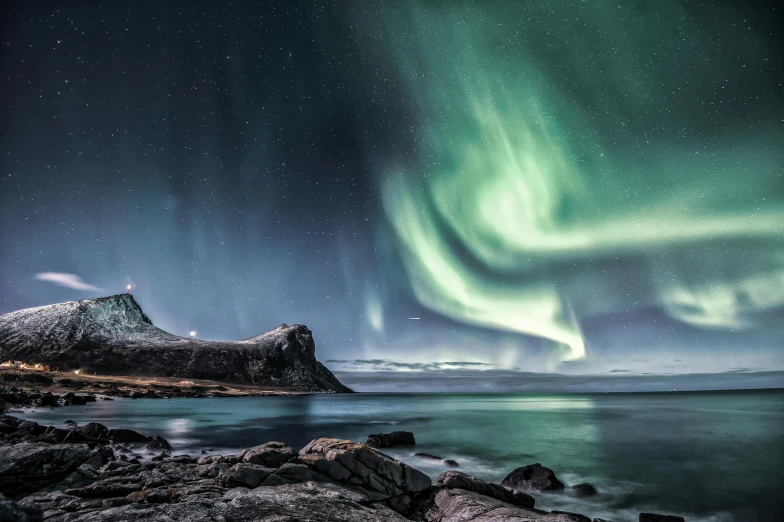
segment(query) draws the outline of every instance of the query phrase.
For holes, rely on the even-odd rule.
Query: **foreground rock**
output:
[[[7,522],[38,522],[42,520],[42,512],[38,507],[25,506],[11,500],[0,494],[0,521]]]
[[[563,490],[565,485],[557,478],[552,470],[537,463],[518,468],[509,473],[502,481],[502,485],[522,490],[539,492],[550,491]]]
[[[0,446],[0,493],[10,497],[31,493],[49,485],[56,483],[64,479],[92,457],[93,453],[87,445],[79,444],[45,444],[30,442],[24,442],[19,444]]]
[[[195,522],[206,521],[380,521],[461,522],[466,521],[591,522],[581,514],[537,510],[532,495],[454,470],[443,472],[433,484],[427,475],[367,445],[346,440],[317,438],[297,452],[280,442],[269,442],[232,455],[176,456],[159,455],[147,462],[122,454],[116,459],[113,448],[128,452],[127,444],[168,445],[161,437],[146,437],[131,430],[111,429],[97,422],[65,430],[70,436],[90,437],[90,442],[76,444],[15,440],[0,442],[0,490],[12,499],[0,496],[0,520],[19,521],[181,521]],[[17,430],[46,433],[50,428],[6,416],[3,423]],[[649,522],[683,520],[676,518],[645,518],[639,520]]]
[[[208,379],[223,382],[287,388],[315,392],[351,392],[334,375],[315,358],[315,346],[311,331],[303,325],[281,325],[272,330],[251,338],[234,342],[210,342],[180,337],[156,328],[129,293],[114,296],[70,302],[22,310],[0,316],[0,360],[17,360],[29,363],[43,363],[61,370],[82,370],[87,373]]]
[[[437,492],[434,501],[434,508],[428,513],[426,518],[427,522],[570,522],[576,522],[591,521],[587,517],[564,514],[554,514],[515,507],[508,503],[471,491],[456,489],[447,489]]]
[[[387,434],[372,434],[368,436],[367,441],[368,445],[379,448],[388,448],[402,446],[412,446],[416,444],[413,433],[404,431],[397,431]]]

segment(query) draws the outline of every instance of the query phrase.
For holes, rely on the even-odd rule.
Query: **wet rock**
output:
[[[553,471],[537,463],[518,468],[511,472],[502,480],[501,484],[510,487],[521,490],[542,492],[561,490],[565,487],[557,478]]]
[[[109,430],[106,426],[100,423],[94,422],[89,422],[78,429],[79,432],[87,435],[94,438],[100,438],[105,436]]]
[[[88,401],[87,396],[74,394],[73,392],[69,392],[62,396],[62,400],[64,405],[85,405]]]
[[[287,462],[298,454],[293,449],[280,442],[273,441],[246,450],[237,455],[242,461],[252,464],[257,464],[267,467],[276,468]]]
[[[138,443],[147,442],[148,437],[141,434],[133,430],[127,429],[111,429],[106,432],[106,438],[115,443]]]
[[[41,509],[37,507],[20,504],[11,500],[0,494],[0,520],[4,522],[38,522],[42,520],[43,516]]]
[[[13,445],[0,446],[0,493],[12,497],[31,493],[63,479],[92,457],[92,452],[88,446],[79,444],[55,444],[23,442]]]
[[[570,488],[573,494],[578,497],[585,497],[594,496],[598,493],[594,486],[588,483],[580,483],[575,485]]]
[[[426,453],[420,452],[416,452],[418,453],[414,453],[414,456],[433,460],[443,460],[442,457]]]
[[[415,441],[413,433],[404,431],[397,431],[386,434],[372,434],[367,437],[367,445],[379,448],[385,448],[401,446],[410,446],[415,445]]]
[[[44,392],[41,396],[36,402],[37,406],[42,407],[59,407],[59,402],[60,396],[53,394],[50,392]]]
[[[497,484],[487,482],[459,471],[454,471],[450,470],[443,473],[439,476],[434,486],[446,489],[458,489],[475,492],[513,505],[519,507],[533,508],[535,501],[533,497],[525,493]]]
[[[683,517],[678,516],[668,515],[664,515],[649,513],[640,513],[639,518],[639,522],[685,522]]]
[[[149,451],[158,452],[162,451],[171,452],[172,448],[168,441],[160,436],[157,436],[146,439],[149,441],[146,447]]]
[[[459,467],[459,463],[454,460],[450,459],[447,459],[443,461],[443,464],[448,467],[455,468]]]

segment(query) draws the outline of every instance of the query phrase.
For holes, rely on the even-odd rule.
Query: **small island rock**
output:
[[[502,485],[521,490],[538,491],[536,492],[563,490],[564,484],[557,478],[552,470],[543,466],[538,463],[517,468],[510,473],[502,480]]]

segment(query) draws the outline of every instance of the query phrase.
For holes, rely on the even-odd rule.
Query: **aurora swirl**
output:
[[[650,11],[643,4],[613,5],[600,1],[554,8],[548,3],[489,2],[438,7],[422,3],[383,10],[384,43],[394,50],[393,60],[415,108],[415,161],[380,172],[385,213],[398,240],[410,286],[420,304],[462,322],[530,334],[565,347],[564,360],[583,358],[586,349],[580,327],[581,318],[620,309],[655,305],[680,321],[701,327],[736,329],[753,327],[768,313],[784,306],[781,120],[768,112],[770,100],[749,100],[741,110],[733,99],[738,83],[752,83],[765,71],[769,50],[759,43],[734,39],[730,51],[713,45],[722,25],[693,18],[678,2],[662,3]],[[741,122],[734,119],[740,110],[747,114]],[[732,20],[730,11],[717,15]]]

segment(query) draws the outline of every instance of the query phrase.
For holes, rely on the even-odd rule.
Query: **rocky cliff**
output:
[[[311,331],[303,325],[283,325],[255,337],[235,342],[213,342],[179,337],[156,327],[129,293],[114,296],[63,303],[21,310],[0,316],[0,359],[46,364],[64,370],[79,370],[107,375],[135,375],[207,379],[231,383],[288,387],[309,391],[350,392],[325,366],[315,359],[315,346]]]

